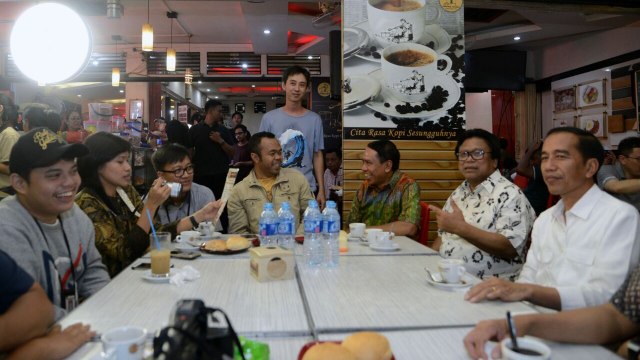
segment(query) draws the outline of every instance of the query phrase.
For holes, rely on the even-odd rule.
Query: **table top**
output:
[[[149,331],[155,331],[167,325],[173,307],[179,299],[203,299],[208,306],[221,308],[226,312],[237,332],[260,334],[265,332],[280,333],[286,336],[293,334],[310,334],[305,312],[295,279],[263,283],[259,283],[249,274],[249,259],[222,259],[214,261],[190,261],[171,259],[177,269],[189,264],[200,272],[201,278],[180,286],[175,286],[168,283],[152,283],[142,279],[144,271],[127,269],[114,278],[108,285],[97,294],[89,298],[70,314],[62,320],[63,327],[79,321],[91,324],[92,328],[98,332],[103,332],[109,329],[127,324],[146,327]]]
[[[372,255],[379,256],[402,255],[438,255],[438,252],[430,248],[425,246],[414,240],[405,236],[395,236],[393,241],[399,245],[399,249],[395,251],[379,251],[371,249],[368,245],[369,244],[358,241],[348,241],[348,251],[344,253],[340,253],[341,256],[353,256]]]
[[[480,320],[504,317],[507,310],[514,312],[533,312],[532,308],[523,303],[486,302],[475,304],[470,303],[462,299],[467,288],[456,291],[445,291],[429,285],[426,280],[425,265],[435,270],[439,256],[407,256],[401,257],[391,256],[341,257],[338,269],[325,271],[301,268],[300,275],[313,320],[319,332],[343,329],[386,329],[412,327],[471,326]]]

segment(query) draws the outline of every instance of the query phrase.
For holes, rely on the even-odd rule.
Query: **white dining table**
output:
[[[88,323],[98,334],[122,325],[143,326],[152,334],[167,325],[175,303],[181,299],[202,299],[208,306],[224,309],[239,335],[270,345],[271,359],[296,359],[304,344],[317,340],[341,340],[349,333],[362,330],[383,332],[391,342],[396,359],[467,359],[461,339],[479,320],[504,317],[508,309],[514,314],[537,312],[535,308],[525,303],[486,302],[474,304],[464,301],[463,296],[468,287],[445,289],[428,284],[424,266],[435,270],[440,257],[431,250],[409,239],[397,238],[398,242],[408,255],[367,253],[364,245],[358,254],[340,256],[338,267],[333,269],[310,269],[302,264],[303,257],[295,256],[298,266],[294,279],[260,283],[249,274],[249,257],[218,256],[202,257],[192,261],[171,259],[177,270],[190,265],[201,273],[200,279],[177,286],[167,283],[154,283],[143,279],[145,272],[128,267],[99,292],[85,301],[60,322],[63,327],[78,322]],[[609,353],[599,347],[552,344],[555,359],[608,359]],[[98,340],[85,345],[69,358],[75,360],[100,359],[101,345]],[[468,276],[470,284],[480,281]]]
[[[348,251],[339,253],[342,256],[361,256],[365,255],[374,256],[386,256],[409,255],[438,255],[438,252],[430,248],[425,246],[410,238],[405,236],[395,236],[392,241],[398,244],[398,249],[390,251],[381,251],[370,248],[368,242],[353,240],[348,240]]]
[[[426,279],[425,265],[436,270],[438,256],[412,256],[400,257],[378,256],[341,257],[339,268],[328,271],[321,271],[301,267],[300,271],[301,281],[315,327],[321,332],[341,330],[375,329],[379,330],[403,328],[457,326],[473,326],[479,320],[504,316],[507,310],[516,313],[536,312],[525,303],[484,302],[475,304],[464,300],[464,293],[469,287],[447,291],[431,286]]]

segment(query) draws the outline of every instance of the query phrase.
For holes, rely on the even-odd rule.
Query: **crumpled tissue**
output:
[[[201,276],[200,272],[191,266],[187,265],[177,271],[170,279],[170,283],[176,286],[180,286],[187,282],[196,280]]]

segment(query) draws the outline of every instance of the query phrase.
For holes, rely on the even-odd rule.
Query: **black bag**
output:
[[[201,300],[180,300],[176,306],[173,324],[163,329],[154,339],[154,359],[177,360],[234,360],[234,345],[238,348],[243,360],[244,356],[239,339],[226,314],[220,309],[206,307]],[[217,314],[223,317],[226,324],[222,324]],[[214,326],[209,326],[209,321],[211,321]]]

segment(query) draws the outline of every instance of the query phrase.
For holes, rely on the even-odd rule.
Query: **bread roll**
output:
[[[227,249],[232,250],[230,251],[245,249],[249,247],[250,245],[249,241],[245,238],[240,236],[231,236],[226,240],[226,245]]]
[[[358,360],[390,360],[392,357],[392,353],[389,342],[386,337],[381,334],[374,332],[357,332],[345,338],[342,343],[342,346],[350,350],[355,355]]]
[[[313,346],[306,351],[302,359],[303,360],[357,360],[357,357],[344,347],[338,344],[334,343],[326,342],[328,343],[321,343]]]
[[[207,250],[214,251],[225,251],[227,250],[227,246],[225,241],[223,240],[210,240],[205,242],[204,248]]]

